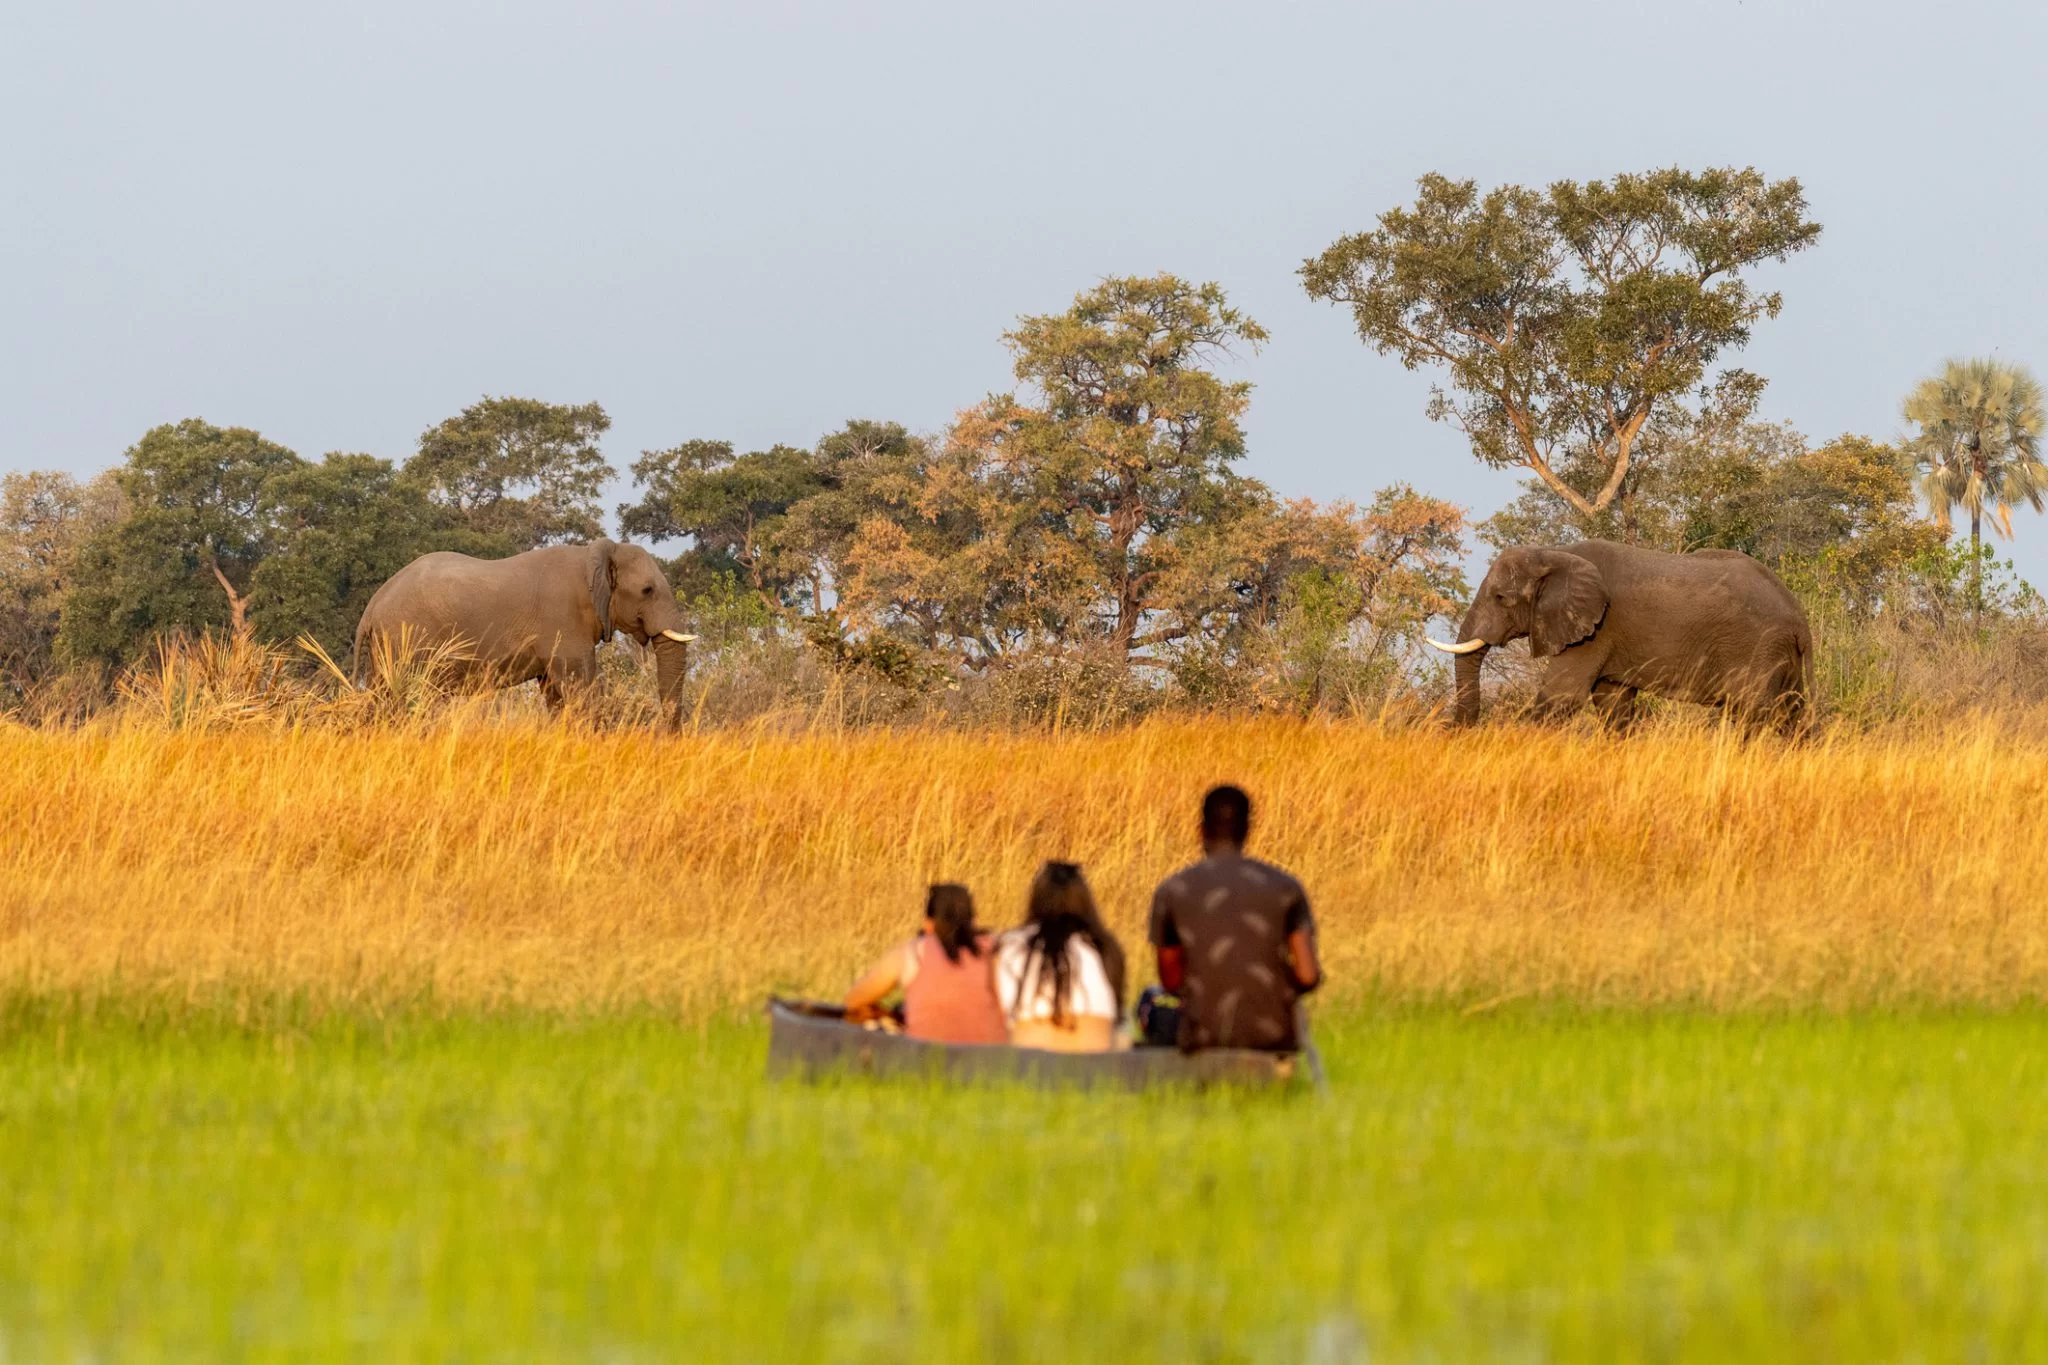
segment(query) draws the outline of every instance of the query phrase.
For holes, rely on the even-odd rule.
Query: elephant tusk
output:
[[[677,643],[688,643],[699,638],[694,634],[685,634],[671,630],[665,629],[659,632],[662,637]]]
[[[1467,655],[1487,647],[1486,640],[1476,639],[1456,644],[1446,644],[1425,637],[1425,643],[1442,652],[1457,655]]]

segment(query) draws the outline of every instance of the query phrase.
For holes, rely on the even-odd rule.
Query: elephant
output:
[[[426,554],[406,565],[373,594],[355,634],[354,668],[358,683],[368,678],[379,650],[419,650],[454,644],[461,652],[456,664],[460,676],[489,685],[509,686],[539,679],[549,708],[560,709],[567,686],[591,682],[596,673],[596,647],[620,630],[655,650],[660,700],[673,722],[687,664],[688,635],[673,593],[654,557],[642,548],[601,539],[591,544],[550,546],[491,561],[447,551]]]
[[[1788,732],[1799,721],[1811,694],[1813,637],[1799,602],[1768,568],[1741,552],[1711,548],[1678,555],[1599,539],[1560,547],[1517,547],[1504,550],[1491,565],[1460,627],[1458,644],[1429,643],[1455,656],[1455,719],[1463,725],[1477,721],[1480,708],[1479,670],[1487,651],[1527,635],[1532,657],[1550,659],[1536,699],[1539,716],[1567,715],[1591,699],[1610,722],[1624,729],[1635,715],[1637,694],[1716,706],[1752,726],[1773,724]]]

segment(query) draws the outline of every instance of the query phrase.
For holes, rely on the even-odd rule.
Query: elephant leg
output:
[[[1734,712],[1741,720],[1746,736],[1753,738],[1769,733],[1784,739],[1795,739],[1808,732],[1810,719],[1806,713],[1803,695],[1781,693],[1769,698],[1765,704],[1748,707]]]
[[[542,686],[543,696],[550,714],[560,714],[572,692],[579,692],[590,687],[596,680],[596,661],[594,648],[583,654],[557,655],[548,660]]]
[[[1551,659],[1536,698],[1535,712],[1538,719],[1547,720],[1561,719],[1574,713],[1592,697],[1605,659],[1605,651],[1584,648],[1567,650]]]
[[[1811,700],[1808,694],[1805,669],[1801,658],[1795,653],[1775,670],[1771,683],[1768,723],[1783,737],[1792,738],[1807,732],[1810,719],[1808,708]]]
[[[1794,688],[1788,688],[1786,678],[1775,670],[1769,673],[1742,677],[1724,695],[1719,704],[1724,723],[1738,727],[1746,737],[1753,738],[1767,732],[1789,735],[1797,726],[1804,694]]]
[[[1602,721],[1609,730],[1618,735],[1627,733],[1639,717],[1638,699],[1639,688],[1612,679],[1602,678],[1595,683],[1592,689],[1592,701]]]

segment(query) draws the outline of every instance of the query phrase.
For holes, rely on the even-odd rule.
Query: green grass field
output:
[[[0,1360],[267,1359],[929,1360],[2010,1359],[2048,1355],[2048,1015],[2019,1014],[1808,1016],[1577,1013],[1509,1008],[1478,1016],[1356,1007],[1321,1019],[1331,1095],[1058,1095],[849,1081],[819,1086],[761,1081],[766,1027],[751,1018],[683,1029],[650,1017],[569,1022],[542,1015],[234,1020],[230,1013],[16,1005],[0,1021]]]

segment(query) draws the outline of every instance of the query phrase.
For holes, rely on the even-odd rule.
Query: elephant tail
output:
[[[368,684],[374,631],[372,610],[366,610],[355,633],[350,664],[350,674],[353,685],[359,690]]]
[[[1791,655],[1781,663],[1776,681],[1776,704],[1781,728],[1789,733],[1810,721],[1815,701],[1815,674],[1812,637],[1809,630],[1802,627],[1793,635]]]

